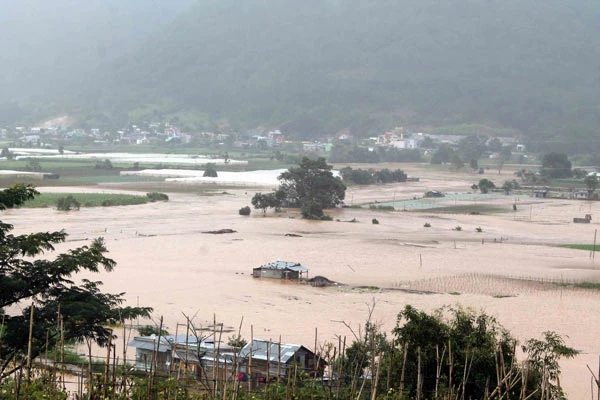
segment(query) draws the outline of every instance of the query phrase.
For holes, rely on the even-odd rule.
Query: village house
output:
[[[326,366],[326,362],[318,357],[315,353],[301,345],[291,344],[285,344],[277,342],[259,339],[254,339],[241,349],[238,356],[239,364],[238,368],[239,374],[238,379],[242,380],[246,380],[250,379],[252,383],[265,383],[269,381],[280,379],[284,379],[300,371],[304,372],[313,377],[322,377]]]
[[[548,195],[548,188],[544,187],[545,188],[534,188],[533,191],[533,197],[538,198],[546,198]]]
[[[308,279],[308,268],[297,262],[278,261],[267,264],[253,269],[253,278],[260,278],[283,279],[293,280],[291,279],[299,280],[303,278]]]
[[[193,335],[180,334],[161,336],[160,341],[157,335],[135,337],[127,346],[136,348],[136,355],[135,370],[147,372],[155,371],[166,375],[172,372],[180,370],[187,371],[198,379],[211,379],[215,376],[222,378],[227,374],[233,373],[233,361],[235,357],[235,350],[232,346],[216,341],[211,338],[201,338]]]

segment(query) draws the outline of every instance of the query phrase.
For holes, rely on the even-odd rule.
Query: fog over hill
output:
[[[0,124],[29,117],[18,113],[35,114],[44,117],[57,106],[64,105],[66,98],[79,89],[83,78],[97,75],[97,71],[132,49],[151,34],[160,29],[192,4],[195,0],[50,0],[0,0]],[[26,108],[19,110],[18,103]],[[33,103],[36,107],[27,107]]]
[[[497,133],[522,134],[562,146],[568,137],[569,144],[588,149],[591,142],[596,144],[600,122],[600,2],[588,0],[546,0],[542,2],[515,0],[259,0],[199,0],[177,18],[159,27],[141,43],[126,47],[101,44],[121,41],[115,32],[87,44],[88,60],[97,58],[108,47],[114,59],[85,76],[67,96],[63,106],[91,122],[177,117],[192,129],[211,128],[224,122],[239,130],[257,126],[280,127],[289,132],[310,137],[347,128],[360,135],[399,125],[415,129],[454,132],[488,131]],[[50,73],[61,64],[55,59],[47,64]],[[82,58],[73,56],[71,62],[85,62]]]

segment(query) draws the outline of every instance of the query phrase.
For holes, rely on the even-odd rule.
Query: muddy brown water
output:
[[[536,201],[518,211],[491,215],[435,214],[428,212],[389,212],[355,209],[338,209],[331,212],[334,221],[308,221],[300,219],[296,212],[266,213],[254,210],[249,218],[238,215],[238,208],[248,204],[255,191],[245,188],[222,195],[202,196],[192,193],[170,193],[170,202],[110,208],[84,208],[77,212],[61,212],[51,209],[17,209],[3,212],[1,220],[14,224],[16,233],[64,229],[69,233],[68,242],[57,247],[61,251],[86,244],[94,237],[104,237],[111,257],[118,263],[113,273],[83,274],[87,278],[103,281],[106,292],[125,292],[128,304],[154,307],[154,322],[163,316],[167,329],[173,334],[188,314],[197,326],[209,326],[214,318],[236,330],[243,317],[242,335],[249,339],[251,326],[255,337],[314,347],[316,332],[319,345],[329,341],[336,343],[339,336],[353,338],[347,324],[356,331],[366,321],[369,305],[375,304],[373,319],[387,332],[395,326],[397,313],[407,304],[429,311],[445,305],[461,305],[493,315],[520,340],[541,336],[543,331],[553,330],[564,336],[568,344],[583,352],[576,359],[563,362],[563,384],[572,399],[589,397],[590,377],[586,364],[596,371],[600,346],[600,294],[595,291],[540,288],[539,282],[511,284],[511,279],[574,281],[600,281],[600,261],[591,260],[588,252],[555,247],[556,243],[589,243],[597,226],[594,221],[584,226],[571,223],[572,216],[595,212],[597,204],[563,200]],[[288,282],[251,278],[252,268],[278,259],[300,262],[310,268],[309,277],[320,275],[346,286],[322,288]],[[443,177],[424,179],[410,187],[395,185],[350,189],[354,202],[413,195],[433,187],[459,188],[459,182]],[[227,228],[238,232],[213,236],[202,232]],[[101,187],[71,190],[111,191]],[[510,209],[513,202],[508,197],[503,204]],[[64,188],[47,190],[71,191]],[[376,217],[380,224],[371,224]]]

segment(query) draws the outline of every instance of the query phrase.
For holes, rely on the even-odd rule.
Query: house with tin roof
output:
[[[293,280],[308,279],[308,268],[297,262],[281,261],[276,261],[253,269],[253,278],[261,278],[282,279]]]
[[[222,378],[232,373],[236,350],[231,346],[208,337],[201,338],[193,334],[159,336],[155,335],[134,337],[127,345],[136,349],[136,355],[135,370],[149,372],[155,371],[161,374],[168,374],[181,369],[189,372],[198,379],[207,378],[212,379],[213,375]]]
[[[259,339],[254,339],[241,349],[238,357],[239,363],[238,369],[239,373],[243,375],[244,380],[250,379],[254,383],[264,383],[275,380],[284,379],[301,371],[313,377],[322,377],[326,364],[326,362],[313,352],[302,345],[292,344],[286,344],[274,341]]]

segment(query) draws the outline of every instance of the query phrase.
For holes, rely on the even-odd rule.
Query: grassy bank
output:
[[[43,193],[35,198],[24,203],[22,207],[35,208],[56,207],[58,200],[70,196],[76,199],[82,207],[116,206],[145,204],[153,200],[146,195],[115,194],[99,193]]]

